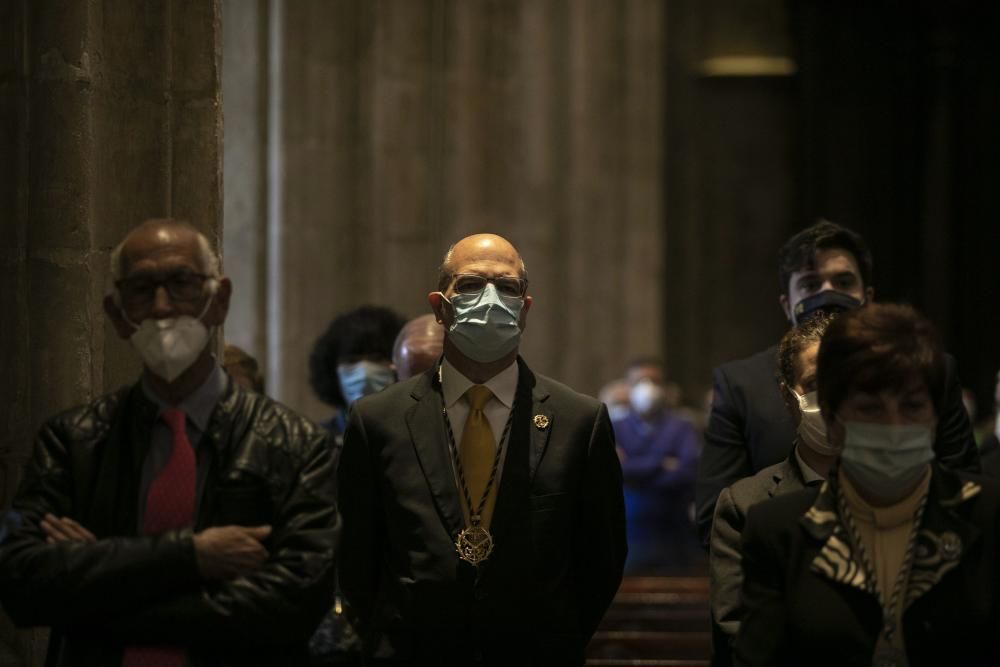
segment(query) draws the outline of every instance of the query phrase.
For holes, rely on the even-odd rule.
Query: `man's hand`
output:
[[[198,568],[202,576],[207,579],[218,580],[232,579],[253,572],[266,561],[269,555],[262,543],[271,533],[271,526],[246,527],[234,526],[212,527],[198,533],[193,538]]]
[[[46,542],[52,544],[69,542],[86,543],[94,543],[98,540],[91,532],[69,517],[57,517],[51,514],[45,514],[40,525],[46,536]]]

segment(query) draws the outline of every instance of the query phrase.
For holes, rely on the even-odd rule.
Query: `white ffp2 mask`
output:
[[[201,320],[214,298],[214,292],[198,317],[184,316],[163,319],[147,318],[137,326],[126,318],[137,329],[129,339],[136,351],[149,371],[171,383],[193,364],[207,345],[210,333]]]

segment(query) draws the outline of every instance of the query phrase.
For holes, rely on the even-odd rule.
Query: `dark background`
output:
[[[750,354],[777,340],[786,325],[777,304],[777,250],[784,239],[822,216],[852,228],[867,238],[874,256],[876,300],[909,302],[935,320],[949,350],[957,357],[963,384],[975,391],[981,416],[992,409],[993,386],[1000,363],[1000,278],[996,269],[997,229],[995,194],[1000,173],[1000,60],[997,55],[1000,14],[995,3],[927,1],[913,2],[707,2],[680,0],[669,3],[667,23],[667,285],[666,331],[668,359],[674,375],[692,392],[707,388],[709,365]],[[709,76],[698,65],[716,55],[749,54],[790,58],[797,70],[791,75]]]

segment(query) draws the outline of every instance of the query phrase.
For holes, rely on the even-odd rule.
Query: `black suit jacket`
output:
[[[836,474],[819,489],[808,489],[783,495],[750,507],[742,544],[744,577],[743,598],[745,613],[736,643],[736,665],[770,667],[807,665],[838,667],[870,665],[883,620],[875,581],[869,579],[838,512]],[[981,477],[952,472],[934,463],[926,507],[918,534],[916,553],[907,588],[903,618],[903,637],[911,667],[940,667],[944,666],[983,667],[1000,665],[1000,558],[1000,488]]]
[[[983,475],[991,478],[1000,481],[1000,441],[994,433],[990,433],[982,441],[979,451],[981,459],[982,471]]]
[[[436,371],[431,371],[356,402],[350,416],[338,476],[343,528],[340,582],[369,656],[407,664],[582,665],[584,648],[612,599],[621,580],[626,550],[621,474],[608,415],[603,405],[545,377],[535,376],[519,358],[520,372],[512,424],[491,529],[496,545],[488,561],[477,569],[457,559],[455,541],[464,521],[453,472]]]
[[[740,480],[720,493],[715,512],[711,535],[709,570],[711,615],[713,622],[713,667],[731,664],[731,645],[737,634],[743,611],[741,600],[742,574],[740,542],[749,508],[760,502],[806,488],[804,477],[796,457],[793,452],[784,461],[764,469],[750,477]]]
[[[772,347],[748,358],[724,364],[715,370],[713,402],[698,470],[696,488],[697,528],[703,544],[708,547],[715,504],[722,489],[786,458],[791,451],[795,430],[778,387],[777,348]],[[979,460],[970,422],[961,400],[961,389],[953,357],[945,355],[946,381],[935,446],[938,460],[952,469],[979,472]]]

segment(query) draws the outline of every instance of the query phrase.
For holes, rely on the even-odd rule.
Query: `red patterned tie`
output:
[[[164,411],[161,416],[171,430],[171,452],[168,460],[151,483],[147,494],[143,524],[143,531],[145,535],[156,536],[170,530],[187,527],[193,523],[194,515],[197,476],[195,454],[186,432],[184,411],[177,409]],[[182,648],[164,646],[131,646],[126,648],[123,658],[123,667],[185,667],[186,655]]]

